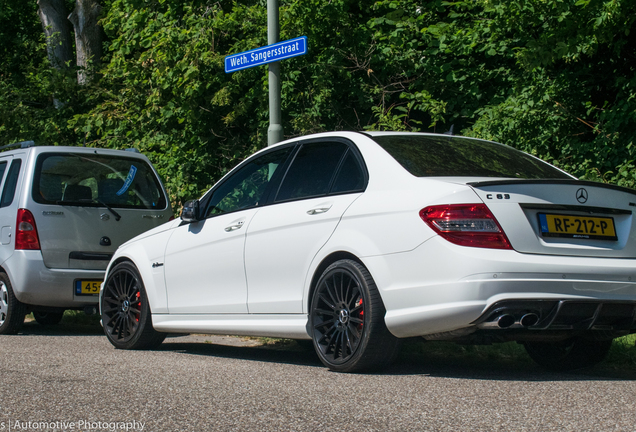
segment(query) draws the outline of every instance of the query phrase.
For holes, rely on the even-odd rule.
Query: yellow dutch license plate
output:
[[[544,237],[558,237],[586,239],[607,240],[618,240],[615,228],[614,219],[610,217],[593,217],[573,215],[547,214],[538,214],[541,232]]]
[[[101,280],[79,280],[74,283],[76,284],[75,291],[76,295],[95,295],[99,294],[100,286],[102,282]]]

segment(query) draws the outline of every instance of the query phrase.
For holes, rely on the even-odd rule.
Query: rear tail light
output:
[[[443,205],[426,207],[420,211],[420,216],[434,231],[447,240],[457,245],[474,247],[504,249],[512,249],[508,239],[497,221],[486,205],[482,204],[455,204],[453,205]]]
[[[34,218],[31,212],[25,209],[18,209],[16,227],[15,250],[40,250],[40,245],[36,226]]]

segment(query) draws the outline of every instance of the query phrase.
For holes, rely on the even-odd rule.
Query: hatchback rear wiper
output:
[[[56,204],[61,205],[69,204],[74,203],[97,203],[102,205],[108,209],[115,217],[115,220],[118,221],[121,219],[121,215],[117,212],[110,206],[104,202],[98,199],[77,199],[79,200],[67,201],[56,201]]]
[[[115,220],[118,221],[121,219],[121,215],[117,212],[110,206],[104,202],[98,199],[81,199],[78,201],[83,202],[89,202],[98,203],[102,205],[108,209],[115,217]]]

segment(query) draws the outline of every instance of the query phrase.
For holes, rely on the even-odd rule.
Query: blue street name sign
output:
[[[307,36],[302,36],[296,38],[236,54],[225,57],[225,72],[229,73],[286,59],[306,54],[307,52]]]

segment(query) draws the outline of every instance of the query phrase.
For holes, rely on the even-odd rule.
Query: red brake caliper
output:
[[[140,292],[139,291],[136,295],[136,302],[137,308],[139,311],[136,315],[136,321],[139,322],[139,321],[141,310]]]
[[[364,309],[363,311],[363,307],[358,314],[358,318],[363,321]],[[355,306],[356,307],[362,306],[362,302],[363,303],[361,296],[356,303]],[[358,330],[361,330],[363,325],[362,321],[358,326]]]

